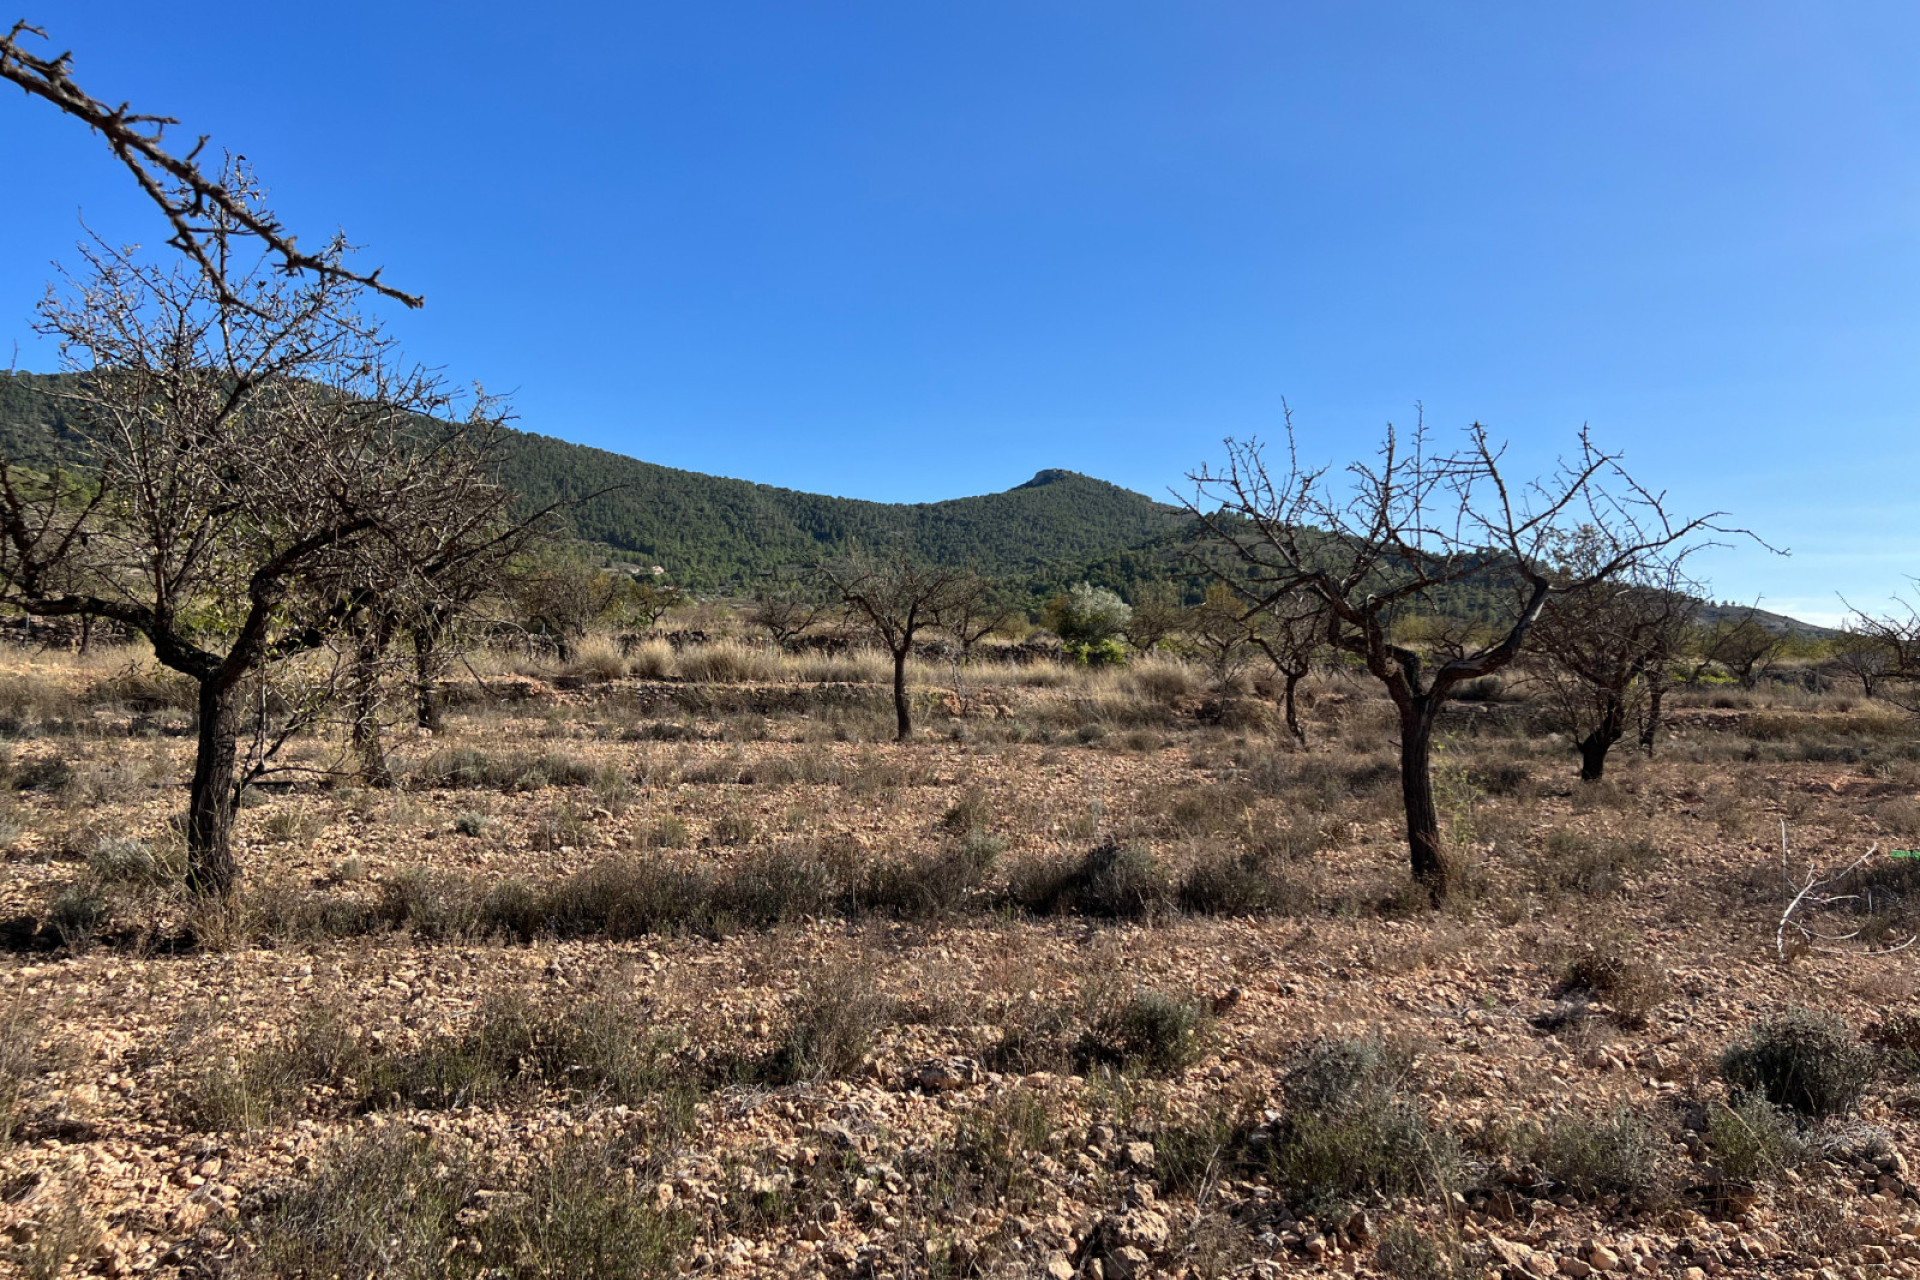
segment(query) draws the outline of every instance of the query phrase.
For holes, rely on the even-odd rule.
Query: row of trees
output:
[[[304,655],[333,653],[335,677],[307,707],[345,701],[365,760],[378,761],[379,670],[403,638],[412,649],[421,722],[437,720],[435,672],[455,626],[540,536],[544,513],[525,514],[496,479],[502,408],[482,394],[458,395],[428,371],[405,364],[364,306],[374,295],[420,304],[351,262],[340,237],[307,251],[278,223],[243,166],[200,167],[204,139],[183,154],[167,145],[168,120],[107,106],[74,85],[68,60],[30,55],[18,26],[0,41],[0,75],[99,133],[168,221],[172,266],[97,242],[84,249],[85,270],[47,298],[38,321],[80,377],[74,405],[93,452],[79,473],[0,463],[0,603],[36,616],[106,619],[150,639],[158,661],[196,683],[199,732],[187,823],[190,884],[223,895],[237,884],[230,829],[238,793],[312,711],[285,715],[276,739],[258,714],[247,760],[238,748],[248,698],[264,709],[271,672]],[[1214,550],[1203,562],[1219,581],[1197,609],[1149,599],[1133,610],[1091,587],[1068,592],[1048,620],[1071,652],[1092,662],[1125,639],[1150,649],[1178,630],[1188,648],[1222,673],[1252,646],[1283,676],[1290,728],[1300,733],[1291,693],[1322,650],[1341,655],[1377,680],[1398,711],[1401,776],[1410,867],[1438,899],[1450,883],[1430,773],[1432,738],[1442,708],[1464,688],[1539,650],[1580,737],[1583,776],[1600,777],[1608,749],[1627,732],[1629,698],[1644,690],[1653,722],[1691,619],[1685,561],[1724,528],[1715,516],[1679,518],[1582,432],[1574,452],[1550,477],[1518,485],[1503,472],[1503,452],[1477,423],[1457,450],[1438,449],[1423,425],[1338,475],[1300,463],[1289,420],[1285,456],[1272,463],[1259,441],[1227,441],[1225,467],[1195,472],[1189,513]],[[898,736],[912,732],[905,663],[924,630],[938,626],[966,651],[1007,619],[988,582],[963,570],[859,555],[816,569],[811,585],[861,622],[892,656]],[[651,622],[673,597],[652,584],[552,566],[519,587],[522,619],[564,653],[589,619],[620,609]],[[1915,675],[1920,622],[1863,616],[1845,660],[1869,689]],[[1686,679],[1720,668],[1754,681],[1776,645],[1752,617],[1717,629]],[[759,617],[775,636],[789,641],[808,625],[804,600],[767,598]],[[1458,617],[1470,596],[1476,621],[1405,634],[1410,619]]]

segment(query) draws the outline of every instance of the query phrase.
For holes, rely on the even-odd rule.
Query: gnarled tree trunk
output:
[[[1412,698],[1400,708],[1401,734],[1400,767],[1411,871],[1437,901],[1445,896],[1449,886],[1449,868],[1440,829],[1431,776],[1431,749],[1433,729],[1440,703],[1429,695]]]
[[[912,731],[910,704],[907,691],[906,670],[909,646],[904,646],[893,650],[893,693],[897,722],[897,741],[904,741],[908,739]]]
[[[189,888],[200,895],[227,896],[238,884],[238,868],[230,845],[236,797],[234,784],[239,710],[236,682],[227,679],[224,672],[200,680],[198,702],[198,737],[195,766],[190,785],[187,833],[188,853],[187,880]]]
[[[414,677],[417,727],[438,733],[444,728],[444,720],[438,628],[431,624],[412,628],[414,651]]]
[[[1607,755],[1611,748],[1623,735],[1625,727],[1625,709],[1620,698],[1609,698],[1599,724],[1577,744],[1581,756],[1580,781],[1585,782],[1597,782],[1603,778]]]
[[[1290,671],[1283,673],[1284,678],[1283,702],[1285,723],[1290,733],[1303,749],[1307,744],[1306,734],[1298,716],[1296,693],[1297,687],[1303,677]]]

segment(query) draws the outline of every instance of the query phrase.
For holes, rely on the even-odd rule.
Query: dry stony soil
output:
[[[468,682],[442,734],[393,731],[394,789],[288,775],[250,795],[238,821],[247,890],[225,908],[193,903],[175,885],[190,736],[177,689],[112,661],[12,651],[0,672],[7,847],[0,889],[0,1269],[33,1275],[594,1276],[1173,1276],[1920,1275],[1920,960],[1897,947],[1920,923],[1898,848],[1920,847],[1920,731],[1888,709],[1830,692],[1686,693],[1653,759],[1623,744],[1604,783],[1579,785],[1572,755],[1523,701],[1465,705],[1451,718],[1438,772],[1461,888],[1437,911],[1405,882],[1388,708],[1361,682],[1316,683],[1306,751],[1292,750],[1258,697],[1208,698],[1199,682],[994,684],[990,698],[923,690],[919,738],[896,746],[878,688],[729,688],[534,676]],[[1807,918],[1820,939],[1776,948],[1788,880],[1845,866],[1878,844],[1840,902]],[[1770,1024],[1774,1059],[1826,1091],[1802,1110],[1764,1106],[1768,1075],[1723,1064]],[[313,765],[331,749],[319,738],[295,747]]]

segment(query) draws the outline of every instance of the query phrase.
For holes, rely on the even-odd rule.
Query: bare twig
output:
[[[168,243],[195,263],[220,292],[222,304],[245,305],[243,298],[228,290],[215,235],[215,220],[243,230],[275,255],[286,274],[308,274],[357,284],[416,309],[425,299],[383,283],[379,268],[365,274],[348,268],[342,261],[343,245],[336,239],[317,255],[298,248],[297,240],[272,214],[200,167],[199,158],[209,139],[202,135],[183,156],[165,146],[165,130],[179,122],[170,117],[133,112],[125,102],[116,108],[87,94],[71,79],[72,55],[68,51],[46,59],[27,52],[20,42],[29,35],[45,40],[47,33],[21,19],[0,40],[0,77],[47,101],[101,135],[144,192],[159,208],[174,231]]]

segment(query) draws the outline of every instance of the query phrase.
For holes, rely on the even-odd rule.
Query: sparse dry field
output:
[[[11,1265],[33,1275],[865,1275],[1588,1274],[1920,1275],[1920,1212],[1907,1161],[1920,1158],[1920,958],[1876,951],[1920,928],[1920,863],[1881,858],[1842,928],[1862,938],[1777,961],[1783,820],[1797,861],[1847,862],[1870,846],[1920,848],[1920,732],[1888,708],[1796,689],[1679,697],[1674,733],[1652,761],[1622,747],[1606,783],[1580,788],[1568,747],[1531,731],[1524,701],[1457,707],[1440,783],[1467,889],[1436,913],[1406,887],[1387,710],[1365,686],[1321,679],[1312,691],[1310,751],[1288,751],[1258,698],[1216,699],[1171,663],[1097,677],[1042,669],[981,670],[964,696],[927,684],[921,741],[896,747],[871,662],[664,652],[622,665],[602,655],[565,672],[483,666],[439,737],[395,735],[396,792],[302,783],[256,797],[239,817],[249,889],[232,911],[196,907],[166,883],[192,741],[166,686],[113,656],[6,655],[0,1069],[12,1140],[0,1155],[0,1221]],[[1795,1007],[1838,1017],[1859,1040],[1816,1061],[1839,1091],[1825,1118],[1729,1104],[1722,1054]]]

